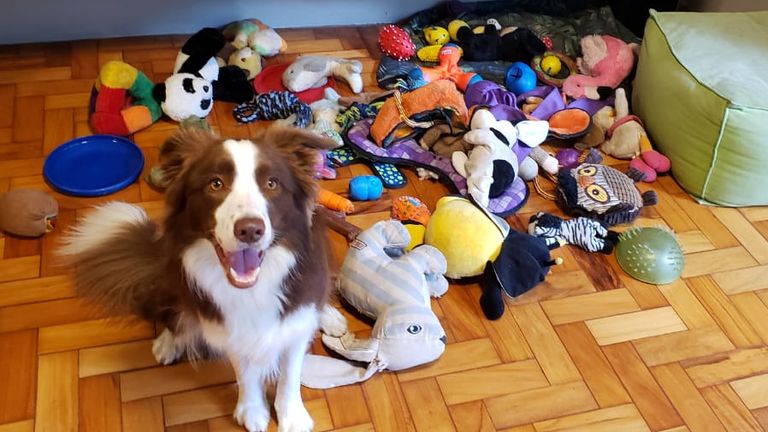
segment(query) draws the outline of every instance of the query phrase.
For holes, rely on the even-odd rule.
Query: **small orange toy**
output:
[[[417,198],[409,196],[401,196],[392,201],[391,216],[393,218],[405,222],[412,221],[426,226],[431,216],[431,213],[425,204]]]
[[[354,211],[354,205],[350,200],[326,189],[321,188],[318,194],[317,203],[331,210],[338,211],[348,214]]]
[[[465,72],[457,65],[461,57],[461,52],[459,46],[452,43],[443,45],[438,56],[439,65],[434,67],[420,67],[423,80],[427,82],[431,82],[442,79],[446,79],[454,82],[459,89],[463,91],[473,83],[483,79],[480,75],[473,72]]]

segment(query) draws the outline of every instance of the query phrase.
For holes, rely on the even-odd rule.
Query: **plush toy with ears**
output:
[[[431,308],[430,297],[440,297],[448,290],[448,283],[443,275],[446,270],[446,260],[436,248],[426,245],[418,246],[409,253],[404,253],[411,236],[403,224],[395,220],[381,221],[363,232],[351,242],[349,251],[342,266],[338,282],[339,293],[350,305],[363,314],[376,320],[370,338],[358,339],[348,328],[345,318],[333,306],[326,306],[321,317],[322,340],[328,348],[350,360],[368,363],[367,369],[337,359],[308,354],[305,358],[301,382],[311,388],[328,388],[360,382],[385,369],[397,371],[434,361],[444,353],[446,341],[445,332]]]
[[[225,40],[220,30],[212,28],[203,28],[192,36],[185,42],[177,56],[172,75],[163,82],[155,85],[152,91],[154,98],[158,101],[163,112],[172,119],[180,122],[190,117],[206,118],[212,109],[214,100],[239,103],[252,100],[254,96],[254,90],[248,81],[247,72],[237,66],[220,67],[215,57],[225,44]]]
[[[457,172],[466,177],[469,193],[480,205],[487,206],[490,199],[502,194],[518,176],[526,180],[532,179],[539,172],[536,162],[521,152],[519,157],[515,150],[520,147],[518,140],[531,148],[536,147],[546,139],[549,129],[549,123],[545,121],[524,120],[515,125],[505,120],[499,122],[488,109],[477,109],[471,119],[471,130],[465,134],[464,140],[472,146],[468,154],[456,151],[452,156],[453,165]]]
[[[628,44],[617,38],[606,35],[590,35],[582,38],[580,42],[583,57],[577,58],[577,65],[581,73],[569,76],[563,83],[563,91],[569,96],[575,99],[585,97],[596,100],[606,97],[613,89],[617,88],[630,73],[634,65],[636,54],[639,48],[637,44]]]
[[[616,119],[606,132],[606,139],[600,148],[606,153],[620,159],[632,159],[630,166],[645,174],[643,181],[648,182],[653,182],[659,174],[669,171],[670,167],[670,162],[668,158],[652,148],[646,132],[639,118],[629,114],[629,106],[624,89],[620,88],[616,90]]]
[[[543,54],[546,50],[546,46],[531,30],[524,28],[507,29],[505,33],[500,33],[501,27],[497,21],[493,20],[480,30],[475,31],[458,19],[449,24],[449,32],[455,31],[455,39],[464,51],[464,59],[470,61],[486,61],[503,60],[512,62],[521,61],[527,64],[536,56]]]
[[[362,64],[358,61],[326,56],[312,55],[298,57],[283,73],[282,82],[285,87],[293,92],[298,93],[312,88],[321,87],[327,83],[327,77],[332,76],[345,80],[354,93],[361,93],[363,88],[362,73]]]

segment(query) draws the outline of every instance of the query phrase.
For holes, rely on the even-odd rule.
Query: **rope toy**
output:
[[[295,126],[302,128],[308,127],[312,120],[312,111],[308,105],[300,101],[296,95],[290,92],[284,91],[273,91],[257,95],[254,101],[241,103],[234,108],[233,115],[238,122],[245,123],[249,123],[258,120],[273,120],[284,119],[295,113],[296,115]]]

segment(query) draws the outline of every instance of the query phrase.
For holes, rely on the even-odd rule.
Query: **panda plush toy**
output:
[[[160,104],[162,111],[173,120],[182,121],[191,117],[206,118],[212,110],[214,100],[238,103],[249,101],[254,98],[254,91],[247,77],[247,72],[236,66],[219,67],[215,55],[227,44],[221,30],[213,28],[203,28],[185,42],[176,58],[174,73],[163,82],[155,85],[153,95]]]

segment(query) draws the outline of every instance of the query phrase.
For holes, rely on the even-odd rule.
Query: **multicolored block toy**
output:
[[[118,61],[110,61],[103,66],[92,89],[89,113],[89,122],[94,133],[127,136],[147,127],[159,119],[162,114],[160,106],[151,94],[154,84],[146,75],[134,67],[126,63]]]

